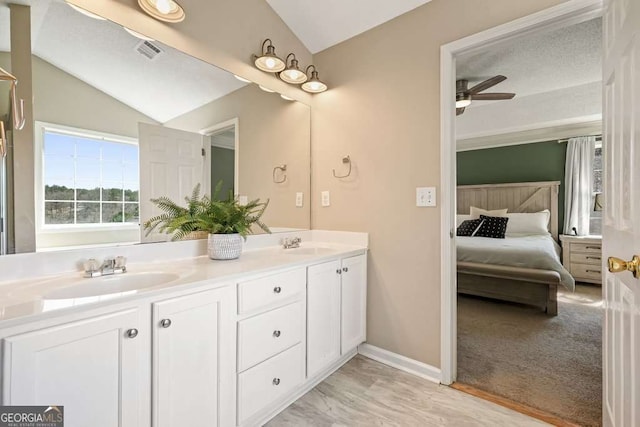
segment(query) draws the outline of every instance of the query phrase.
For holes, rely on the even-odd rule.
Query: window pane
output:
[[[129,163],[138,164],[138,147],[137,145],[129,144],[123,144],[123,158],[124,162]]]
[[[123,167],[122,163],[110,162],[103,162],[102,169],[102,177],[103,181],[112,181],[123,182]]]
[[[124,165],[124,180],[127,181],[133,182],[137,182],[139,181],[139,177],[138,164],[134,164],[128,163]]]
[[[139,223],[139,206],[136,202],[135,204],[129,203],[125,203],[125,222],[130,223]]]
[[[122,163],[123,159],[123,154],[124,148],[122,143],[110,142],[102,142],[102,160],[112,162],[114,161]]]
[[[76,214],[77,218],[77,223],[100,223],[100,203],[84,202],[77,202],[77,212]]]
[[[74,200],[74,192],[73,183],[74,182],[70,181],[65,183],[59,184],[45,184],[45,200]]]
[[[45,224],[73,224],[74,220],[74,202],[45,202],[45,206],[44,220]]]
[[[123,203],[102,203],[102,223],[119,223],[123,222]]]
[[[139,201],[139,187],[137,183],[125,183],[124,189],[125,187],[124,193],[125,201],[133,202],[134,200],[135,202]]]
[[[80,138],[76,138],[76,153],[78,157],[83,158],[87,158],[96,160],[100,160],[100,146],[101,142],[97,140],[78,137]]]
[[[50,183],[54,180],[59,180],[63,179],[72,180],[74,179],[74,172],[75,162],[73,157],[66,157],[45,155],[44,162],[44,176],[45,182]]]
[[[594,192],[599,193],[603,191],[602,188],[603,188],[602,181],[602,170],[597,170],[595,171],[594,172]]]
[[[100,189],[98,181],[88,182],[82,181],[77,182],[77,192],[76,194],[77,200],[90,201],[100,201]]]
[[[102,201],[123,201],[123,193],[122,184],[106,183],[102,189]]]
[[[52,133],[44,131],[44,151],[47,156],[51,155],[55,155],[69,157],[73,157],[75,154],[75,145],[74,138],[67,135]]]
[[[76,166],[76,181],[86,181],[90,180],[99,182],[100,178],[100,164],[99,160],[82,159],[78,159]]]

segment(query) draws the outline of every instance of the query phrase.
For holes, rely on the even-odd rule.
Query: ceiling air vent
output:
[[[141,41],[136,47],[136,51],[147,58],[151,60],[155,59],[158,56],[165,52],[161,48],[149,41]]]

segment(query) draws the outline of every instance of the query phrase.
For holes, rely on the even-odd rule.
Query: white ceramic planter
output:
[[[216,260],[226,260],[237,259],[240,255],[242,251],[242,246],[243,240],[240,234],[209,234],[208,239],[208,253],[210,258]]]

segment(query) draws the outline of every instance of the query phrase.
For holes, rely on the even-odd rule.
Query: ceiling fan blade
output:
[[[479,93],[481,94],[476,94],[472,96],[473,101],[474,100],[504,100],[511,99],[515,97],[515,93]]]
[[[507,79],[507,77],[500,75],[494,77],[486,80],[474,86],[468,90],[468,94],[469,93],[473,95],[490,88],[498,84]]]
[[[457,116],[463,114],[463,113],[465,110],[465,108],[456,108],[456,114]]]

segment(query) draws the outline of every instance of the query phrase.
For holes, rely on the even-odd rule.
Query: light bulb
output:
[[[317,82],[311,82],[310,85],[311,89],[314,90],[319,90],[321,88],[321,84]]]
[[[275,67],[276,65],[276,61],[272,58],[267,58],[265,61],[266,66],[271,69]]]
[[[462,99],[457,101],[456,102],[456,108],[465,108],[471,104],[471,100],[469,99]]]
[[[290,78],[294,80],[296,80],[300,77],[302,73],[300,71],[296,70],[288,70],[287,73]]]
[[[172,9],[171,0],[157,0],[156,3],[156,7],[159,12],[163,14],[168,14],[170,13]]]

